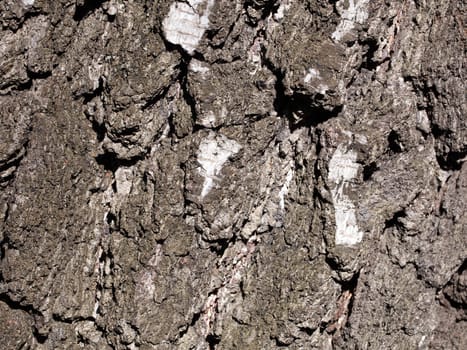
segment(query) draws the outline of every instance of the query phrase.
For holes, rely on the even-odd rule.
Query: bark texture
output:
[[[467,349],[466,323],[467,319],[467,134],[465,70],[466,16],[465,2],[457,0],[145,0],[1,0],[0,5],[0,341],[2,349],[299,349]]]

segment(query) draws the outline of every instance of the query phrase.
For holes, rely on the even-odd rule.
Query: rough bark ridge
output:
[[[456,0],[184,0],[106,0],[1,0],[0,5],[0,243],[0,341],[2,349],[442,349],[467,349],[467,268],[465,199],[467,195],[465,61],[466,22],[464,2]]]

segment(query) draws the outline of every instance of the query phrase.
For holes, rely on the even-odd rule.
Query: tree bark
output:
[[[382,349],[467,349],[467,213],[467,136],[465,69],[466,17],[464,1],[451,0],[184,0],[98,0],[1,0],[0,5],[0,342],[3,349]]]

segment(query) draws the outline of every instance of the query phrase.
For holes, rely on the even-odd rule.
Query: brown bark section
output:
[[[465,77],[466,12],[462,1],[408,0],[322,0],[88,1],[4,0],[0,2],[0,345],[9,349],[466,349],[466,247],[467,149]],[[179,19],[182,42],[171,34],[167,22],[175,10],[184,12],[185,19]],[[203,32],[193,51],[183,42],[199,29]]]

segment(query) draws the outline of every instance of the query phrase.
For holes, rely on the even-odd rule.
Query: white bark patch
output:
[[[332,35],[332,39],[336,41],[340,41],[345,35],[353,29],[356,23],[362,24],[366,21],[368,17],[367,6],[369,0],[342,0],[338,2],[337,7],[340,10],[341,20],[336,29]],[[348,5],[346,8],[342,8],[347,4]]]
[[[430,133],[431,129],[431,127],[429,119],[427,114],[425,110],[419,110],[417,113],[417,128],[418,128],[424,132],[426,133]]]
[[[311,68],[310,68],[304,78],[304,82],[307,83],[308,83],[312,80],[317,79],[321,79],[319,71],[315,69]]]
[[[279,192],[279,204],[282,211],[285,209],[285,197],[287,196],[289,189],[290,184],[294,174],[294,169],[292,163],[287,173],[285,181],[280,191]]]
[[[201,116],[198,121],[199,124],[207,128],[209,128],[214,127],[216,122],[216,118],[215,114],[211,111],[210,111],[204,115]]]
[[[224,164],[230,157],[238,152],[242,148],[236,141],[228,139],[228,138],[222,135],[216,135],[212,133],[205,139],[201,143],[199,147],[197,160],[201,166],[199,170],[200,172],[205,178],[201,194],[201,198],[204,198],[212,188],[215,180],[217,180],[222,168]]]
[[[274,20],[279,21],[285,17],[285,13],[291,6],[291,5],[288,0],[284,1],[282,1],[276,12],[273,16]]]
[[[337,148],[329,163],[329,171],[328,178],[331,188],[331,194],[334,202],[336,227],[335,242],[336,245],[353,245],[362,241],[363,233],[359,229],[357,223],[354,205],[348,196],[344,194],[344,190],[357,175],[359,166],[356,162],[357,158],[356,152],[347,149],[341,143]]]
[[[163,29],[166,39],[171,43],[179,45],[189,54],[193,54],[206,29],[209,27],[209,16],[211,9],[214,4],[214,0],[187,0],[184,2],[176,2],[171,5],[168,15],[163,22]]]
[[[199,73],[203,76],[204,75],[210,71],[209,67],[204,63],[198,60],[194,59],[192,59],[188,67],[191,72],[195,73]]]
[[[313,81],[320,81],[323,79],[322,78],[319,71],[313,68],[309,68],[304,77],[304,82],[305,84],[309,84]],[[316,82],[313,84],[315,85],[317,90],[322,94],[326,94],[326,92],[329,88],[327,85],[320,83],[316,86]]]
[[[97,289],[96,295],[96,299],[97,299],[94,304],[92,316],[94,317],[92,318],[97,318],[98,312],[98,310],[100,306],[100,297],[101,292],[98,290]]]
[[[115,175],[116,184],[117,192],[120,195],[125,195],[123,196],[129,195],[130,191],[131,193],[132,183],[133,173],[132,169],[120,167],[116,170]]]
[[[261,50],[262,39],[260,38],[256,38],[253,43],[253,44],[248,51],[248,61],[254,64],[256,68],[248,74],[252,75],[256,75],[257,70],[261,68],[262,55]]]
[[[93,91],[97,90],[99,87],[100,82],[99,82],[101,75],[102,77],[104,66],[99,61],[93,60],[91,64],[91,65],[88,66],[88,75],[89,79],[92,83],[93,87],[92,86]]]
[[[35,0],[21,0],[22,4],[25,6],[30,6],[34,5]]]

